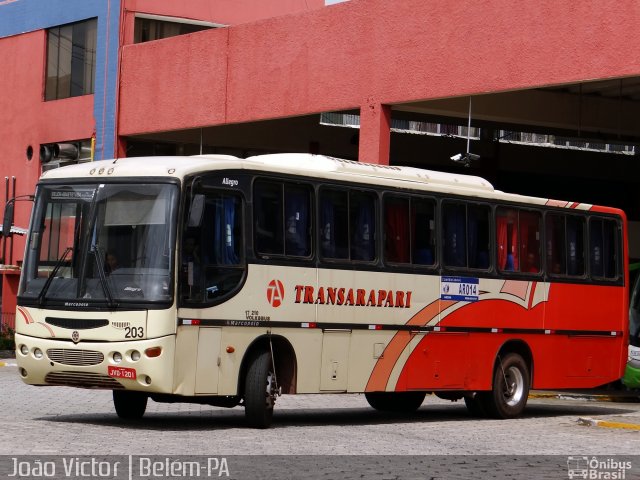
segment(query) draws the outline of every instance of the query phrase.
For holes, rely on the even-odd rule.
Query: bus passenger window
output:
[[[307,257],[311,255],[310,200],[310,193],[309,189],[298,186],[290,186],[285,184],[284,190],[285,198],[285,255]]]
[[[496,232],[498,269],[504,271],[511,271],[527,273],[540,273],[540,225],[541,217],[540,213],[510,208],[498,208],[496,212]]]
[[[465,205],[448,203],[443,206],[443,235],[444,233],[443,246],[444,262],[446,266],[459,267],[466,267],[466,210]]]
[[[555,275],[566,275],[566,269],[565,242],[564,216],[549,213],[546,217],[545,228],[546,250],[546,260],[548,273]]]
[[[490,265],[489,247],[490,243],[490,210],[488,206],[472,205],[468,205],[468,225],[467,229],[468,235],[468,264],[469,268],[480,269],[488,269]]]
[[[475,269],[488,269],[491,263],[489,246],[490,242],[490,210],[488,206],[471,204],[461,204],[446,203],[443,207],[443,230],[444,236],[443,249],[445,266],[464,267]]]
[[[435,202],[431,200],[416,198],[411,198],[411,204],[412,260],[414,264],[423,265],[433,265],[435,262],[434,254],[435,236]]]
[[[618,276],[617,266],[618,250],[617,226],[615,221],[593,218],[589,221],[590,243],[589,247],[590,253],[590,260],[591,276],[595,278],[616,279]]]
[[[348,239],[349,223],[348,210],[348,192],[339,190],[322,190],[320,197],[320,247],[322,256],[331,259],[349,259]]]
[[[256,182],[254,193],[255,221],[255,245],[256,251],[260,254],[284,254],[284,249],[282,215],[282,186],[276,183],[260,182]]]
[[[242,227],[242,201],[238,195],[208,191],[206,195],[202,225],[195,228],[185,226],[182,236],[182,245],[181,297],[188,302],[207,302],[232,291],[238,286],[244,272],[242,249],[243,242]]]
[[[506,271],[519,271],[519,259],[518,255],[519,249],[518,222],[518,210],[512,209],[498,208],[496,216],[497,263],[499,270]]]
[[[358,192],[351,192],[349,196],[350,210],[351,239],[351,246],[350,251],[352,260],[365,261],[373,261],[375,258],[375,237],[376,229],[374,197],[370,194]]]
[[[519,217],[520,246],[521,258],[521,271],[528,273],[539,273],[541,269],[540,262],[540,249],[541,213],[534,211],[519,210]]]
[[[384,248],[385,260],[389,262],[402,263],[409,263],[410,259],[410,236],[409,213],[409,199],[407,198],[386,196],[384,202]]]
[[[581,276],[585,274],[584,245],[584,219],[579,217],[572,216],[568,216],[566,220],[567,244],[567,260],[568,274],[572,276]]]

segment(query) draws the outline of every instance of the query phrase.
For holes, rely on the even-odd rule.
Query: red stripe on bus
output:
[[[26,323],[27,324],[34,323],[34,322],[31,316],[27,311],[20,307],[19,307],[16,309],[20,312],[24,319]]]
[[[409,331],[399,331],[394,336],[385,349],[382,356],[376,363],[368,381],[365,391],[382,391],[386,390],[390,375],[400,356],[411,340],[412,336]],[[425,326],[442,311],[458,302],[446,300],[436,300],[422,309],[407,322],[406,325]]]

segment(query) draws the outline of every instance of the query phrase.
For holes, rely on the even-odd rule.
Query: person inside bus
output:
[[[118,261],[116,255],[112,253],[106,253],[105,257],[105,261],[104,268],[106,275],[110,274],[118,268],[119,268]]]
[[[539,273],[540,270],[537,257],[535,253],[533,252],[529,252],[527,256],[527,267],[526,271],[529,273]]]
[[[514,257],[513,253],[508,253],[506,258],[506,262],[504,270],[507,271],[513,271],[515,270],[515,266]]]

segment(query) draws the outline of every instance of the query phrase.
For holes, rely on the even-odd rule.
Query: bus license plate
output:
[[[120,367],[108,366],[108,375],[115,378],[129,379],[136,380],[136,370],[132,368]]]

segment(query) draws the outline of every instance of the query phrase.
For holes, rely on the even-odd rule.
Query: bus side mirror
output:
[[[193,198],[190,207],[189,212],[188,223],[188,227],[197,227],[201,226],[202,219],[204,210],[205,198],[204,194],[196,194]]]
[[[11,237],[11,228],[13,224],[14,218],[14,207],[15,201],[14,203],[13,199],[7,202],[4,213],[2,229],[2,235],[5,237]]]

